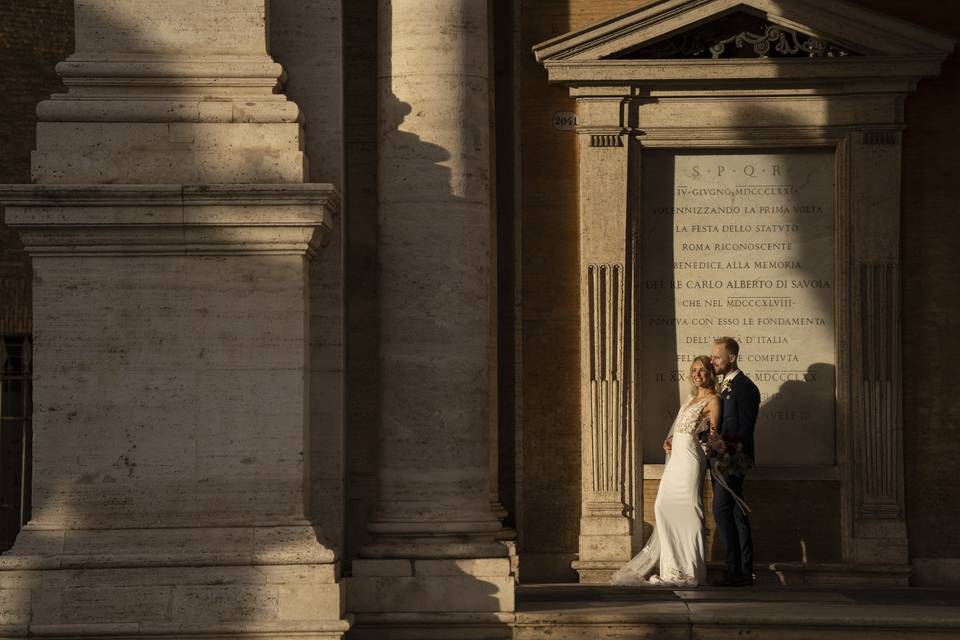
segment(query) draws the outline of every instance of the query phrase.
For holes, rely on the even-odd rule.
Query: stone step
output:
[[[581,640],[606,638],[640,640],[755,638],[761,640],[895,639],[899,640],[960,638],[960,589],[888,589],[751,587],[731,589],[705,588],[690,590],[572,585],[524,585],[519,588],[514,640]]]

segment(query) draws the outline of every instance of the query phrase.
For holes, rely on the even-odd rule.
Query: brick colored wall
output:
[[[73,51],[73,0],[33,0],[25,2],[2,0],[0,4],[0,77],[2,81],[0,95],[0,183],[24,183],[30,181],[30,153],[34,146],[36,119],[35,104],[63,88],[53,69],[55,65]],[[27,333],[31,331],[30,314],[30,266],[17,237],[0,223],[0,334]]]
[[[0,183],[24,183],[30,181],[30,152],[34,146],[37,103],[62,88],[53,66],[73,51],[73,0],[0,0],[0,134]],[[29,262],[16,235],[0,222],[0,335],[31,333],[31,271]],[[4,471],[0,482],[5,504],[0,509],[0,551],[9,548],[19,530],[20,456],[19,424],[10,421],[0,438],[0,466]]]
[[[0,164],[0,180],[4,183],[21,183],[30,181],[30,152],[34,147],[37,103],[63,88],[54,71],[54,66],[73,52],[73,0],[32,0],[25,2],[14,0],[1,0],[0,5],[0,68],[3,90],[0,96],[0,146],[3,150],[3,160]]]
[[[906,506],[911,558],[960,558],[960,536],[948,534],[960,528],[960,498],[955,487],[960,468],[960,408],[950,364],[960,361],[960,259],[960,225],[957,220],[957,209],[960,202],[960,172],[955,154],[960,144],[957,110],[960,105],[960,53],[955,51],[947,60],[939,77],[921,82],[916,93],[906,100],[907,130],[903,139],[902,251],[903,261],[903,392]],[[936,0],[858,0],[860,4],[931,29],[960,40],[960,5]]]

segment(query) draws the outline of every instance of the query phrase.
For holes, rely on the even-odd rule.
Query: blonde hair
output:
[[[712,367],[710,357],[706,355],[695,356],[688,370],[688,379],[690,386],[690,395],[695,396],[698,391],[698,387],[693,381],[692,373],[694,365],[699,362],[709,375],[712,389],[716,390],[717,384],[717,379]]]

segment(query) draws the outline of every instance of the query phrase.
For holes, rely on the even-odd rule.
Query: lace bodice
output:
[[[681,409],[678,414],[671,431],[672,434],[696,434],[709,428],[709,414],[703,410],[711,398],[709,396],[698,401],[692,401]]]

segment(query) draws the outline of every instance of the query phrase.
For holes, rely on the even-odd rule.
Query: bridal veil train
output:
[[[704,520],[701,491],[706,458],[698,439],[700,433],[709,429],[710,419],[707,407],[713,396],[692,400],[680,409],[668,436],[672,436],[672,450],[666,463],[655,503],[656,528],[643,549],[613,576],[611,583],[616,585],[667,586],[689,587],[704,583],[706,575],[704,536]],[[659,563],[659,574],[654,573]]]

